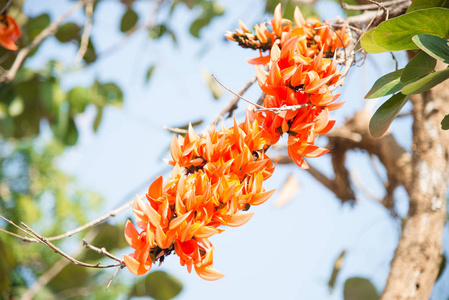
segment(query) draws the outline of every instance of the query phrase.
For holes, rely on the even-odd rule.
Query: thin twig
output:
[[[220,85],[228,91],[237,97],[238,97],[248,103],[254,105],[254,106],[259,108],[264,109],[264,107],[253,102],[236,93],[219,81],[217,77],[213,74],[210,75],[214,78],[214,80]]]
[[[55,33],[60,24],[71,14],[84,5],[84,0],[80,0],[65,13],[59,17],[56,21],[51,24],[46,28],[27,46],[21,49],[17,55],[10,69],[0,78],[0,82],[8,82],[13,80],[22,64],[32,50],[42,43],[43,40],[49,36]]]
[[[110,258],[118,262],[123,263],[123,260],[122,260],[108,252],[104,247],[100,248],[97,247],[92,245],[85,240],[87,239],[83,239],[83,247],[97,252],[98,253]]]
[[[216,117],[207,128],[205,132],[210,132],[216,125],[227,113],[231,116],[233,111],[237,108],[237,104],[240,97],[239,95],[243,95],[257,80],[257,76],[253,76],[243,87],[234,98],[231,99],[228,103]]]
[[[75,58],[74,61],[73,65],[78,65],[82,60],[88,49],[89,40],[92,27],[93,19],[93,0],[84,0],[85,2],[85,9],[86,19],[84,29],[82,34],[80,46]]]
[[[7,9],[8,9],[12,2],[12,0],[8,0],[8,1],[5,5],[0,11],[0,15],[4,14],[5,12],[6,14]]]
[[[170,131],[174,133],[183,134],[187,134],[188,132],[188,130],[183,129],[179,128],[175,128],[166,126],[163,126],[163,129]]]
[[[29,300],[33,299],[36,294],[41,288],[45,286],[64,268],[71,262],[64,258],[62,258],[54,264],[37,279],[26,292],[22,295],[21,300]],[[96,237],[99,232],[98,228],[92,230],[86,235],[85,239],[92,240]],[[71,256],[76,257],[83,251],[84,247],[79,247],[76,253]]]
[[[109,287],[113,280],[120,270],[124,268],[124,264],[123,266],[118,267],[109,281],[106,287],[106,289],[107,291]]]
[[[48,239],[40,235],[24,223],[22,221],[21,225],[22,224],[29,235],[34,237],[36,239],[41,243],[47,246],[57,253],[65,258],[74,264],[77,265],[90,268],[108,268],[117,267],[123,264],[123,262],[116,264],[106,265],[102,265],[99,263],[94,265],[94,264],[85,263],[78,260],[69,255],[56,246],[50,242],[49,243]]]
[[[343,9],[348,10],[355,10],[359,11],[370,10],[374,10],[379,8],[379,4],[377,3],[361,5],[350,5],[345,3],[341,0],[339,0],[340,5]],[[389,6],[393,6],[406,2],[410,1],[408,0],[393,0],[391,1],[386,1],[381,4],[385,7]],[[374,1],[369,1],[372,2]]]

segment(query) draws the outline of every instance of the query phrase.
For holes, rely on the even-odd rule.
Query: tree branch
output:
[[[93,0],[84,0],[85,2],[85,7],[86,19],[84,29],[82,34],[80,46],[73,63],[74,65],[78,65],[82,60],[87,51],[88,47],[91,30],[93,21]]]
[[[65,13],[59,17],[56,21],[51,24],[46,28],[27,46],[21,49],[15,59],[10,69],[0,78],[0,82],[8,82],[14,79],[19,69],[24,61],[33,49],[40,45],[44,39],[51,35],[55,33],[57,29],[60,25],[67,17],[85,4],[85,0],[80,0]]]

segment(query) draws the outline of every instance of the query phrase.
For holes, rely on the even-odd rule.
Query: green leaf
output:
[[[362,37],[362,45],[369,53],[375,53],[415,49],[419,48],[412,41],[412,36],[419,34],[429,34],[445,38],[447,38],[449,33],[449,9],[443,8],[430,8],[412,12],[383,22],[371,32],[365,33],[366,37]]]
[[[443,253],[442,261],[441,261],[439,269],[436,280],[435,281],[439,279],[442,274],[443,273],[446,266],[447,260],[446,261],[446,257]]]
[[[449,128],[449,115],[446,115],[441,122],[441,128],[444,130],[448,130]]]
[[[103,106],[99,106],[98,108],[97,106],[97,114],[94,121],[93,126],[94,133],[95,131],[96,133],[98,129],[102,119],[103,113]]]
[[[33,18],[29,18],[27,24],[26,22],[25,29],[27,30],[29,39],[33,39],[44,29],[50,25],[50,16],[45,13],[40,15]]]
[[[211,22],[212,19],[218,16],[223,15],[224,11],[223,7],[217,3],[216,3],[212,1],[205,1],[200,3],[203,9],[203,11],[200,15],[191,25],[189,30],[192,36],[199,38],[200,30]]]
[[[414,81],[434,71],[436,64],[436,60],[423,51],[421,51],[411,59],[405,67],[402,74],[400,78],[401,82]]]
[[[157,24],[153,26],[150,29],[149,33],[149,37],[153,39],[157,39],[161,37],[165,34],[167,30],[167,26],[164,24]]]
[[[448,79],[449,77],[449,68],[439,71],[435,72],[420,79],[412,83],[410,83],[404,86],[401,91],[402,93],[410,95],[411,94],[416,94],[424,92],[430,89],[444,81]]]
[[[6,290],[10,285],[11,273],[16,266],[17,263],[12,247],[2,240],[5,238],[0,237],[0,258],[1,256],[0,263],[0,291]]]
[[[361,39],[360,43],[363,48],[366,51],[370,53],[377,53],[388,52],[388,50],[378,45],[376,41],[374,40],[373,36],[375,29],[376,28],[374,28],[365,33],[361,38]]]
[[[449,8],[449,1],[447,0],[416,0],[411,3],[411,4],[406,13],[409,13],[418,10],[430,8],[435,7],[442,7]]]
[[[348,279],[347,279],[344,285],[344,300],[376,300],[380,298],[374,286],[368,279],[357,277],[353,277]]]
[[[74,40],[78,40],[80,37],[80,32],[81,28],[75,23],[71,22],[68,22],[59,27],[56,33],[55,32],[55,36],[60,42],[65,43]]]
[[[156,300],[167,300],[171,299],[175,297],[179,294],[183,287],[182,283],[174,276],[162,271],[156,271],[152,272],[144,278],[138,281],[131,292],[130,297],[142,297],[149,296]]]
[[[97,58],[97,56],[94,45],[92,41],[93,40],[89,38],[88,45],[86,52],[83,58],[86,63],[89,64],[95,62]]]
[[[90,96],[89,89],[84,87],[76,87],[72,89],[67,93],[67,99],[70,105],[70,116],[74,116],[83,112],[84,112],[85,109],[90,100]]]
[[[148,70],[146,76],[145,82],[148,83],[154,71],[156,66],[153,64]]]
[[[210,23],[210,19],[209,18],[205,18],[199,17],[191,24],[189,31],[191,35],[197,38],[199,38],[199,33],[202,28]]]
[[[402,82],[401,77],[404,70],[405,69],[402,69],[389,73],[379,78],[374,84],[370,91],[366,94],[365,99],[369,99],[378,98],[386,95],[393,94],[401,90],[402,87],[406,85],[411,82]]]
[[[69,264],[58,273],[48,284],[51,289],[56,292],[60,292],[64,290],[78,288],[82,287],[87,286],[88,282],[89,282],[88,277],[88,271],[86,267],[78,266],[73,264]]]
[[[15,117],[21,115],[24,110],[24,102],[22,98],[20,97],[16,97],[10,104],[8,108],[8,113],[11,117]]]
[[[343,264],[343,260],[346,253],[346,252],[344,249],[335,261],[333,270],[329,281],[328,284],[330,291],[331,294],[333,290],[336,282],[337,277],[340,271]]]
[[[412,40],[418,47],[424,51],[429,55],[434,58],[439,60],[449,65],[449,41],[445,39],[436,36],[424,34],[413,36]]]
[[[382,136],[386,132],[389,127],[391,123],[408,100],[409,96],[401,93],[397,93],[382,104],[374,114],[370,121],[369,125],[369,129],[370,133],[373,137],[378,138]]]
[[[126,32],[133,28],[136,24],[138,20],[138,16],[136,12],[130,8],[127,10],[126,10],[122,17],[120,27],[120,31],[122,32]]]

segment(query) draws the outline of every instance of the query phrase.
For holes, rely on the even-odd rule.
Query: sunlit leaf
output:
[[[411,82],[402,82],[401,77],[404,70],[405,69],[402,69],[389,73],[379,78],[374,84],[370,91],[366,94],[365,99],[369,99],[378,98],[386,95],[393,94],[401,90],[402,87],[406,85]]]
[[[191,35],[197,38],[199,38],[201,29],[210,23],[213,18],[223,15],[224,11],[223,7],[219,4],[215,2],[211,1],[205,1],[200,3],[203,9],[203,11],[200,15],[191,25],[189,31]]]
[[[85,109],[90,100],[89,97],[89,89],[84,87],[76,87],[72,89],[67,93],[67,99],[70,105],[70,114],[73,116],[78,114],[84,112]]]
[[[133,28],[136,24],[138,20],[138,16],[136,12],[130,8],[126,10],[122,17],[120,25],[120,31],[122,32],[126,32]]]
[[[388,129],[391,123],[408,100],[408,95],[397,93],[380,106],[378,110],[374,114],[370,121],[369,125],[369,129],[370,133],[373,137],[377,138],[383,135]]]
[[[97,132],[98,129],[102,119],[103,115],[103,107],[101,106],[99,107],[97,107],[97,113],[93,124],[93,128],[94,132]]]
[[[414,0],[409,7],[407,11],[407,13],[414,12],[412,11],[423,9],[435,7],[442,7],[449,8],[449,1],[447,0]]]
[[[151,65],[147,72],[145,80],[146,83],[148,83],[150,79],[153,74],[154,70],[155,72],[156,65],[152,64],[154,65]]]
[[[434,58],[439,60],[447,64],[449,63],[449,40],[441,38],[436,36],[424,34],[419,35],[413,36],[412,40],[418,47],[424,51],[429,55]]]
[[[334,263],[334,265],[330,279],[328,283],[330,293],[332,293],[337,279],[337,277],[342,267],[345,254],[346,254],[346,250],[343,250],[339,256],[337,258]]]
[[[135,297],[142,297],[149,296],[156,300],[168,300],[173,298],[177,296],[181,291],[183,287],[182,283],[174,276],[162,271],[155,271],[152,272],[144,278],[138,281],[132,290],[130,296]]]
[[[358,277],[353,277],[348,279],[347,279],[344,285],[344,300],[379,300],[379,295],[376,290],[375,286],[367,279]]]
[[[423,51],[420,51],[416,56],[411,59],[405,67],[399,81],[403,82],[414,81],[434,71],[436,64],[436,60]]]
[[[430,89],[444,81],[448,79],[449,79],[449,68],[439,71],[435,72],[420,79],[412,83],[410,83],[404,86],[401,91],[402,93],[410,95],[411,94],[416,94],[424,92]]]
[[[21,114],[24,110],[24,102],[22,98],[18,97],[16,97],[10,104],[8,108],[8,113],[11,117],[15,117]]]
[[[370,53],[378,53],[383,52],[416,49],[418,48],[412,40],[412,36],[419,34],[429,34],[445,38],[449,37],[449,9],[443,8],[430,8],[428,9],[418,10],[383,22],[376,28],[364,34],[361,41],[362,47]]]

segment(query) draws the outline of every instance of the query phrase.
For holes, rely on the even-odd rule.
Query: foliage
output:
[[[376,53],[405,50],[420,50],[409,62],[405,68],[388,74],[378,79],[365,98],[375,98],[396,93],[376,111],[370,123],[370,133],[375,137],[379,137],[384,134],[395,117],[410,95],[425,92],[449,78],[449,69],[434,71],[437,59],[446,64],[449,60],[449,44],[447,40],[449,36],[449,5],[447,1],[437,1],[415,0],[409,8],[406,14],[384,22],[364,34],[361,39],[361,45],[367,52]],[[442,129],[448,129],[443,124],[443,120]]]

